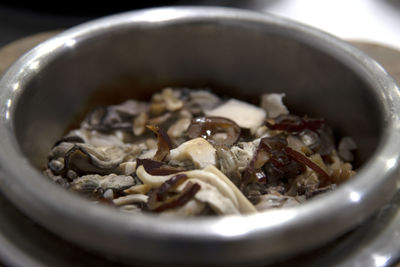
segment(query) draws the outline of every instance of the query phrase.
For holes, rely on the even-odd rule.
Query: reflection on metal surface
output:
[[[354,191],[350,193],[350,197],[351,201],[355,202],[359,202],[361,198],[361,195],[357,192]]]
[[[390,158],[392,159],[388,159],[386,163],[386,167],[388,171],[389,170],[393,168],[393,166],[394,168],[397,162],[397,159],[395,158]]]
[[[297,215],[296,211],[289,209],[285,210],[283,209],[281,210],[275,210],[262,214],[258,217],[253,217],[252,220],[245,221],[240,217],[231,217],[221,218],[216,224],[212,226],[212,231],[224,236],[230,237],[244,235],[248,233],[250,229],[254,230],[261,229],[267,226],[278,226],[292,219]],[[237,226],[244,223],[247,224],[242,227]]]
[[[10,116],[10,109],[12,102],[11,98],[10,100],[9,98],[6,103],[5,119],[8,120],[9,120]]]
[[[76,42],[76,40],[74,39],[69,39],[65,42],[65,46],[71,48],[73,48],[75,46]]]
[[[165,9],[162,11],[152,11],[148,12],[148,11],[143,12],[142,16],[138,19],[140,20],[142,19],[147,22],[161,22],[166,21],[180,17],[181,17],[182,13],[181,12],[177,12],[174,8],[168,8],[170,9]]]
[[[38,70],[40,65],[39,61],[32,61],[34,62],[30,63],[29,68],[32,70]]]
[[[375,266],[377,267],[381,267],[386,266],[386,265],[390,259],[392,257],[388,256],[374,254],[372,256],[374,260]]]
[[[237,227],[235,223],[230,223],[230,222],[232,218],[227,218],[225,219],[220,221],[220,222],[213,226],[213,231],[223,236],[231,237],[235,236],[239,236],[243,235],[247,233],[247,229],[242,227]]]
[[[13,90],[14,92],[18,90],[20,86],[19,82],[16,82],[13,86]]]

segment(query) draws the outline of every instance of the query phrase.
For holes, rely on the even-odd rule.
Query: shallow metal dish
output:
[[[127,261],[175,263],[217,263],[234,264],[269,262],[303,252],[326,243],[352,229],[371,215],[392,197],[397,188],[400,144],[399,124],[400,98],[398,89],[392,79],[378,64],[363,53],[337,38],[303,25],[274,16],[233,9],[210,7],[168,7],[124,13],[100,19],[68,30],[39,45],[19,59],[5,74],[0,81],[0,143],[1,191],[18,207],[35,220],[58,235],[81,246]],[[104,207],[94,205],[52,184],[41,174],[49,149],[78,115],[97,104],[111,104],[130,97],[145,98],[161,87],[172,85],[195,87],[210,87],[221,93],[255,102],[262,92],[286,92],[288,106],[294,113],[324,117],[339,135],[351,135],[358,143],[358,174],[350,181],[333,192],[295,208],[276,210],[249,216],[238,217],[179,219],[161,219],[151,216],[133,216]]]

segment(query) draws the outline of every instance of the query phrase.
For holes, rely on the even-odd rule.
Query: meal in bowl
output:
[[[120,104],[100,107],[90,112],[80,124],[80,128],[71,130],[51,148],[45,173],[56,183],[97,203],[103,203],[131,213],[148,212],[179,216],[245,214],[276,208],[295,206],[322,193],[332,190],[355,174],[351,163],[356,145],[351,138],[345,136],[336,143],[332,131],[323,119],[291,114],[283,102],[285,94],[271,93],[260,95],[259,106],[236,99],[220,97],[206,89],[166,88],[152,96],[148,102],[128,100]]]

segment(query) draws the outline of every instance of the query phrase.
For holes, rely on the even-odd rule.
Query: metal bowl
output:
[[[1,190],[14,204],[36,221],[59,236],[80,246],[127,262],[166,263],[215,263],[224,264],[265,263],[292,256],[327,243],[349,231],[366,219],[391,198],[397,189],[397,176],[399,168],[400,135],[399,128],[400,100],[399,89],[382,67],[363,53],[343,41],[320,31],[295,22],[270,15],[226,8],[206,7],[165,7],[118,14],[90,22],[68,30],[35,47],[11,66],[0,81],[0,142]],[[358,175],[332,192],[311,200],[299,207],[268,211],[256,215],[179,219],[162,219],[149,215],[132,216],[103,206],[97,206],[53,184],[42,174],[48,151],[69,125],[83,113],[98,104],[113,104],[128,98],[145,98],[166,85],[193,87],[210,87],[217,92],[255,102],[260,94],[266,92],[285,92],[289,109],[296,114],[324,117],[338,135],[351,135],[358,145],[357,161]]]

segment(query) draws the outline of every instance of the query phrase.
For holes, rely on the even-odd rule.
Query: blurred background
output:
[[[141,1],[98,1],[89,3],[73,1],[34,1],[4,0],[0,3],[0,47],[20,38],[40,32],[65,29],[92,19],[107,15],[141,8],[170,5],[213,5],[233,7],[268,12],[300,21],[328,32],[346,40],[355,40],[373,42],[400,49],[400,0],[313,0],[247,0],[243,1],[233,0],[174,1],[149,0]]]

